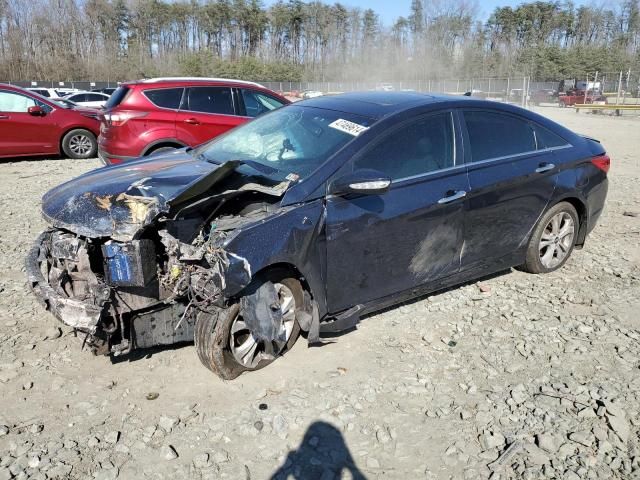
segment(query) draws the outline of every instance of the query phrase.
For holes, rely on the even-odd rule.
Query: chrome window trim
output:
[[[467,164],[470,167],[477,165],[482,165],[493,162],[496,162],[507,159],[513,159],[517,160],[521,157],[532,156],[536,154],[547,153],[552,151],[565,149],[574,147],[570,144],[565,145],[557,147],[553,147],[537,150],[533,150],[515,154],[489,158],[484,160],[473,162],[473,161]]]
[[[391,187],[396,184],[407,181],[423,179],[425,177],[430,177],[438,175],[444,173],[452,172],[457,169],[461,170],[465,170],[466,165],[464,163],[441,169],[435,170],[412,176],[402,178],[394,180],[392,178]]]

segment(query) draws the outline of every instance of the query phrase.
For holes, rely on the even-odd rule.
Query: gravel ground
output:
[[[638,119],[605,117],[545,107],[540,111],[580,132],[601,139],[613,157],[607,210],[582,251],[576,251],[562,270],[542,277],[511,271],[367,317],[356,330],[321,348],[310,348],[301,340],[286,356],[264,370],[225,384],[200,365],[192,346],[144,352],[116,363],[80,350],[80,341],[37,304],[26,285],[23,260],[30,243],[44,225],[39,215],[40,196],[51,187],[100,164],[96,161],[44,160],[0,164],[0,209],[4,217],[0,242],[0,479],[91,478],[101,479],[130,478],[330,479],[335,478],[640,478],[640,320],[640,180]]]

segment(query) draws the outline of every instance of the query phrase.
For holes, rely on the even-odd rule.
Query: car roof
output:
[[[447,108],[460,107],[486,108],[519,114],[525,116],[531,116],[531,112],[509,104],[466,96],[399,91],[365,91],[323,96],[297,102],[293,105],[314,107],[343,112],[361,116],[376,120],[415,108],[431,105],[435,107],[440,106]]]
[[[435,97],[427,94],[410,92],[399,92],[368,91],[364,92],[353,92],[334,95],[329,95],[306,100],[295,104],[300,105],[315,107],[344,112],[371,118],[378,118],[410,108],[425,103],[431,103]]]
[[[479,107],[478,102],[487,102],[479,99],[461,96],[425,93],[410,91],[363,91],[318,97],[295,103],[301,105],[345,112],[370,118],[377,119],[417,107],[433,104],[438,104],[450,102],[461,102]],[[490,102],[486,105],[493,107],[500,105],[496,102]]]
[[[123,85],[142,84],[171,83],[212,83],[210,82],[219,83],[231,83],[243,85],[254,86],[262,88],[267,88],[259,83],[235,79],[221,78],[191,77],[158,77],[156,78],[152,78],[129,82],[124,83]]]
[[[0,83],[0,87],[6,89],[22,91],[24,91],[28,90],[27,88],[19,87],[19,86],[6,83]]]

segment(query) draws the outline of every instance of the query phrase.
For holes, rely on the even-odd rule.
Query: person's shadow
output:
[[[357,467],[340,431],[330,424],[322,421],[318,421],[311,424],[297,450],[290,451],[284,463],[273,473],[271,480],[283,480],[291,478],[298,480],[342,478],[342,472],[350,472],[352,480],[366,480],[366,478]]]

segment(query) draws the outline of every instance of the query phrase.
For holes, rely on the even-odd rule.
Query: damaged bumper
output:
[[[94,302],[89,302],[85,299],[74,298],[66,296],[59,290],[54,289],[50,284],[48,279],[43,276],[46,271],[47,258],[50,257],[53,246],[53,238],[56,234],[54,230],[47,230],[38,237],[29,252],[26,259],[26,269],[29,285],[38,300],[57,318],[70,327],[89,333],[95,333],[101,318],[105,304],[109,296],[109,287],[105,285],[95,285],[99,287],[93,290],[98,294],[94,298]],[[74,251],[69,251],[67,255],[73,255]],[[71,244],[70,249],[75,247]]]
[[[102,239],[92,240],[58,229],[49,229],[39,236],[27,255],[26,268],[29,284],[33,292],[47,310],[66,325],[86,334],[85,343],[96,353],[126,354],[134,349],[193,341],[193,307],[220,306],[226,301],[225,288],[236,289],[251,282],[251,272],[247,260],[219,249],[213,250],[204,246],[198,250],[184,244],[166,233],[160,242],[144,239],[121,243]],[[165,258],[159,261],[158,251],[163,251]]]

